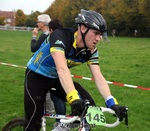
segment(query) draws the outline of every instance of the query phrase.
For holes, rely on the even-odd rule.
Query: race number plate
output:
[[[106,124],[106,120],[104,115],[102,111],[101,111],[99,107],[95,107],[89,106],[88,111],[87,109],[86,120],[89,124],[101,125],[105,125]]]

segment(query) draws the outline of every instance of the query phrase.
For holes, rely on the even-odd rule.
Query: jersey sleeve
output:
[[[91,56],[87,62],[88,65],[93,64],[99,65],[99,54],[97,48],[96,48],[92,54],[91,55]]]
[[[55,31],[50,35],[50,41],[51,47],[50,48],[50,52],[58,51],[64,53],[66,48],[66,41],[64,40],[66,40],[65,36],[61,31],[56,29],[57,30],[53,30]]]

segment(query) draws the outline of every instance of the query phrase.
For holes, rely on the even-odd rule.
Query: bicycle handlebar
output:
[[[80,117],[78,116],[74,116],[68,119],[61,119],[60,122],[65,123],[67,124],[72,123],[77,120],[81,121],[80,120]],[[107,123],[103,126],[107,127],[111,127],[110,128],[118,126],[120,123],[118,116],[117,119],[114,123],[110,124],[107,124]],[[103,111],[101,112],[107,112],[111,114],[115,114],[115,113],[112,109],[103,107],[101,107],[99,108]]]
[[[117,119],[114,123],[110,124],[107,124],[107,123],[103,126],[108,127],[112,127],[110,128],[118,126],[120,123],[118,116]],[[111,109],[110,108],[100,107],[102,111],[103,112],[107,112],[111,114],[115,114],[115,112]]]
[[[61,124],[62,123],[66,123],[67,124],[72,123],[77,120],[79,120],[80,117],[78,116],[74,116],[68,119],[60,119]]]

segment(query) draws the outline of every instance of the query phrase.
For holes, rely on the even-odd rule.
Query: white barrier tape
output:
[[[111,84],[119,86],[123,86],[133,88],[138,88],[144,90],[150,90],[150,88],[146,87],[138,86],[126,84],[121,83],[117,82],[115,82],[107,81],[108,84]],[[26,70],[26,67],[24,66],[20,66],[12,64],[0,62],[1,65],[11,66],[12,67],[25,68]],[[73,78],[76,78],[88,80],[93,80],[94,82],[94,78],[90,78],[81,76],[71,75]]]
[[[1,65],[4,65],[14,67],[23,68],[27,68],[24,66],[20,66],[12,64],[0,62]]]

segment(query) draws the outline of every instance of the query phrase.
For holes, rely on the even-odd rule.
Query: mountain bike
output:
[[[89,105],[89,101],[86,101],[85,106],[85,108],[81,115],[81,116],[62,115],[56,114],[48,114],[44,113],[42,119],[41,125],[41,129],[42,131],[46,131],[46,120],[49,119],[60,119],[60,122],[54,124],[54,127],[61,123],[63,127],[64,126],[68,125],[67,126],[68,129],[76,129],[79,131],[86,131],[87,128],[92,130],[92,128],[95,128],[96,130],[96,126],[103,126],[108,128],[112,128],[117,126],[121,123],[120,122],[118,117],[116,117],[114,122],[112,123],[107,123],[106,119],[106,115],[108,115],[104,113],[114,114],[110,116],[112,117],[116,116],[115,112],[112,109],[103,107],[91,106]],[[25,119],[20,117],[21,118],[16,118],[10,121],[3,127],[2,131],[24,131]],[[124,107],[125,117],[125,123],[127,127],[128,125],[128,119],[127,114],[128,108],[126,107]]]

